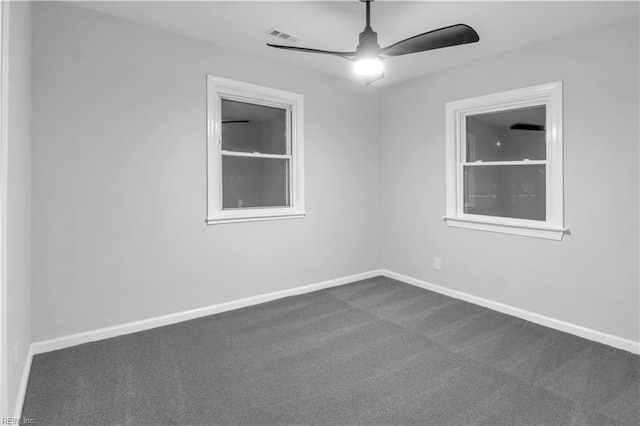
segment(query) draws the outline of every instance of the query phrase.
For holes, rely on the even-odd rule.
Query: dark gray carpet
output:
[[[244,424],[302,424],[571,425],[640,424],[639,356],[385,278],[381,277],[169,326],[34,356],[23,413],[38,424]]]

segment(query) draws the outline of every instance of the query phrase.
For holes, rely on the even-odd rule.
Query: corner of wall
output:
[[[2,95],[2,135],[3,143],[1,168],[2,172],[2,233],[1,237],[2,249],[3,355],[2,364],[4,389],[6,393],[3,415],[14,421],[11,416],[20,414],[31,362],[31,170],[31,4],[27,2],[3,2]]]

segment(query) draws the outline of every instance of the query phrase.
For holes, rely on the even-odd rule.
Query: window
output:
[[[446,107],[447,179],[447,212],[445,219],[449,226],[558,240],[562,239],[565,230],[563,226],[562,83],[557,82],[448,103]]]
[[[302,95],[231,80],[207,76],[208,125],[207,138],[208,183],[207,224],[294,218],[304,217],[303,137],[303,99]]]

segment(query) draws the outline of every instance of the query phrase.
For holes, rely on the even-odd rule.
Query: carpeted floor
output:
[[[640,357],[454,299],[381,277],[173,325],[34,356],[23,413],[38,425],[167,424],[328,424],[540,425],[581,425],[640,424]]]

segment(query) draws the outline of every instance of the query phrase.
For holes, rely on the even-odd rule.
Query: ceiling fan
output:
[[[544,125],[531,124],[525,123],[516,123],[510,127],[510,129],[517,130],[542,131],[546,131],[546,129]]]
[[[268,46],[276,48],[311,53],[327,54],[341,57],[353,62],[355,71],[364,77],[366,86],[384,77],[384,71],[383,60],[386,58],[476,42],[480,40],[476,31],[468,25],[458,24],[434,30],[408,38],[385,47],[380,47],[377,40],[377,34],[370,25],[370,3],[375,0],[359,0],[366,3],[366,25],[363,31],[359,35],[359,43],[355,51],[344,52],[323,50],[267,43]]]

